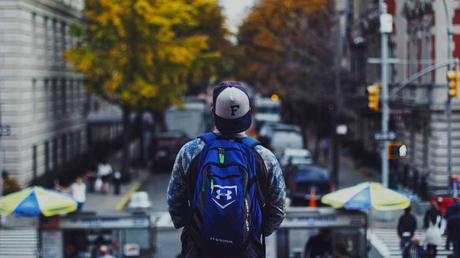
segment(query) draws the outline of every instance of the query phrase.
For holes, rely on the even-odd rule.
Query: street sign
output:
[[[381,59],[379,58],[368,58],[367,61],[369,64],[379,64],[381,63]],[[397,58],[388,58],[387,61],[388,64],[396,64],[401,63],[401,60]]]
[[[0,127],[0,136],[10,136],[11,132],[11,129],[9,125],[3,125],[1,126]]]
[[[396,134],[394,132],[390,132],[386,134],[381,133],[377,133],[374,135],[374,139],[378,141],[387,141],[396,139]]]
[[[380,15],[380,32],[383,33],[392,33],[393,31],[393,17],[392,15],[387,13],[384,13]]]
[[[337,126],[336,129],[336,134],[341,135],[346,135],[348,131],[348,129],[347,125],[343,124],[341,124]]]

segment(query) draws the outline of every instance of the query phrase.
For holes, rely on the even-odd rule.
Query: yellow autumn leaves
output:
[[[209,58],[209,56],[218,57],[219,53],[209,47],[210,36],[202,28],[201,17],[211,11],[220,10],[214,0],[86,0],[83,18],[80,24],[74,26],[73,30],[79,39],[77,46],[65,53],[67,60],[74,65],[76,71],[85,75],[87,89],[98,94],[105,99],[128,108],[152,109],[156,111],[163,111],[170,105],[179,101],[178,97],[187,87],[187,78],[192,78],[202,72],[194,66],[200,60]]]

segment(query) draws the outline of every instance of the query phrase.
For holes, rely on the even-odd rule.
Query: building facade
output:
[[[414,81],[399,94],[391,97],[390,106],[392,110],[390,128],[397,133],[398,139],[406,144],[409,150],[407,158],[391,162],[391,175],[397,183],[425,197],[432,193],[446,193],[448,189],[447,127],[448,123],[446,112],[447,89],[446,66],[429,73]],[[386,0],[388,11],[394,16],[394,30],[390,37],[389,44],[391,57],[398,58],[400,62],[390,66],[390,81],[392,89],[408,77],[432,65],[446,61],[449,55],[447,26],[452,26],[453,37],[451,41],[453,58],[460,58],[460,1],[426,0]],[[378,150],[378,144],[372,139],[374,133],[380,130],[380,114],[370,112],[367,108],[365,86],[380,81],[379,65],[369,64],[367,58],[380,56],[380,41],[378,15],[378,1],[350,0],[351,13],[349,17],[350,22],[349,55],[350,64],[349,68],[356,88],[360,88],[353,97],[360,99],[360,104],[353,107],[359,119],[354,124],[355,135],[366,148]],[[460,103],[458,99],[453,99],[452,170],[453,175],[460,175]]]
[[[35,178],[55,170],[86,151],[86,118],[85,101],[87,97],[82,87],[82,76],[71,72],[71,67],[63,59],[63,52],[75,45],[76,41],[69,33],[70,25],[80,18],[84,0],[2,0],[0,4],[0,104],[1,126],[10,126],[11,134],[0,138],[0,166],[18,179],[23,185]]]

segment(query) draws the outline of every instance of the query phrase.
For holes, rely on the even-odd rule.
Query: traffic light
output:
[[[273,102],[279,101],[280,97],[278,94],[275,93],[270,96],[272,97],[270,97]]]
[[[399,141],[389,141],[387,142],[388,150],[387,148],[388,154],[388,159],[398,159],[403,158],[407,156],[407,147],[403,142]]]
[[[460,94],[460,73],[459,71],[451,70],[447,72],[448,88],[448,96],[451,97],[458,97]]]
[[[368,97],[368,106],[371,110],[375,111],[379,111],[379,104],[380,92],[381,84],[379,83],[375,83],[367,87]]]

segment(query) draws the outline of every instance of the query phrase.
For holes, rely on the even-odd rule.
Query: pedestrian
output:
[[[285,216],[285,186],[282,171],[274,154],[244,133],[251,125],[251,110],[249,97],[240,83],[232,81],[224,81],[214,88],[212,110],[213,118],[216,128],[214,132],[205,134],[189,142],[182,147],[176,158],[167,192],[167,197],[170,215],[176,228],[183,228],[181,239],[182,243],[182,258],[254,258],[265,257],[265,245],[264,237],[269,235],[278,228]]]
[[[403,252],[402,258],[421,258],[424,256],[424,252],[423,248],[420,244],[420,239],[416,236],[414,237],[413,237],[411,241],[404,247]]]
[[[309,258],[324,257],[327,255],[331,255],[333,250],[332,245],[332,240],[331,233],[330,229],[325,228],[320,230],[318,234],[311,237],[310,237],[305,246],[304,251],[304,258]]]
[[[95,191],[95,181],[97,177],[96,173],[94,169],[94,165],[91,165],[88,169],[85,174],[86,182],[87,182],[88,190],[91,194],[92,193]]]
[[[447,221],[450,216],[455,214],[457,209],[456,207],[460,207],[459,197],[455,197],[454,196],[453,201],[448,207],[445,216],[445,217]]]
[[[320,141],[320,149],[321,155],[324,160],[324,163],[327,163],[329,155],[329,148],[330,144],[329,143],[329,139],[327,138],[322,138]]]
[[[451,213],[447,221],[447,230],[446,228],[447,233],[446,248],[448,251],[450,248],[450,242],[451,244],[452,242],[454,255],[455,255],[460,258],[460,233],[459,235],[460,229],[460,206],[456,205],[451,208]]]
[[[445,215],[445,219],[447,222],[449,218],[453,215],[455,215],[456,211],[456,210],[460,210],[460,205],[459,198],[454,196],[453,201],[447,208]],[[446,247],[450,246],[449,238],[446,238],[446,242],[445,245]],[[445,232],[447,235],[447,231]],[[445,229],[447,230],[447,228]]]
[[[99,254],[98,258],[115,258],[115,257],[111,255],[111,253],[109,249],[106,245],[101,245],[99,249]]]
[[[20,184],[19,183],[15,177],[10,176],[8,172],[5,170],[3,170],[2,173],[1,178],[2,176],[2,188],[1,186],[2,192],[0,192],[4,195],[7,195],[18,191],[21,190]]]
[[[70,187],[70,191],[73,198],[77,203],[77,212],[78,212],[82,211],[84,204],[86,201],[86,185],[83,181],[81,176],[77,176],[76,180]]]
[[[397,232],[400,239],[400,246],[401,250],[403,250],[405,246],[409,243],[414,236],[414,233],[417,228],[417,224],[415,216],[411,214],[411,208],[410,206],[404,210],[404,213],[399,219],[397,227]]]
[[[109,189],[109,180],[113,171],[112,167],[110,164],[110,163],[104,161],[98,165],[98,169],[97,173],[98,179],[96,179],[96,182],[99,178],[102,182],[102,184],[100,190],[100,191],[105,194],[108,193]]]
[[[426,251],[432,255],[432,257],[436,257],[437,253],[437,246],[442,244],[442,228],[441,230],[442,217],[436,201],[431,201],[430,209],[427,210],[424,217],[424,229],[426,230],[425,237]]]
[[[121,184],[122,176],[120,171],[118,170],[116,170],[113,174],[114,193],[115,195],[119,195],[120,193]]]

